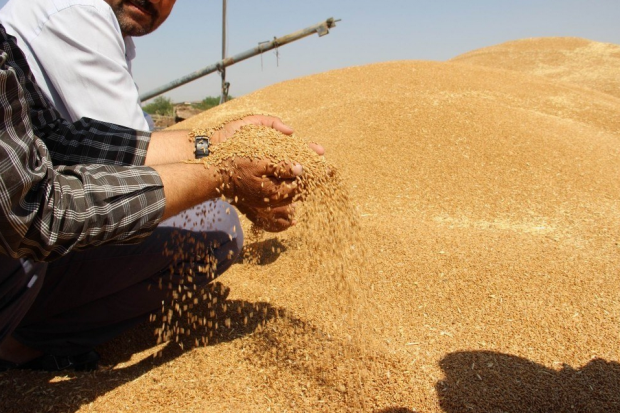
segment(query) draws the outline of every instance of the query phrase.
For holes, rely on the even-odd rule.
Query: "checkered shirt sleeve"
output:
[[[7,45],[14,46],[13,40],[8,38],[0,25],[0,35],[4,36],[0,58],[0,185],[0,253],[16,258],[31,258],[41,261],[53,260],[71,251],[113,242],[118,243],[134,242],[151,234],[161,219],[165,206],[163,184],[158,174],[152,168],[130,165],[143,162],[149,138],[140,144],[133,144],[131,130],[108,124],[87,120],[73,125],[59,120],[48,130],[44,118],[54,112],[36,104],[32,112],[28,103],[34,101],[29,77],[20,76],[6,50]],[[65,154],[53,154],[48,145],[48,141],[51,146],[68,148]],[[34,133],[56,131],[59,135],[47,140],[48,136],[40,138]],[[57,164],[57,159],[67,159],[66,165]],[[42,116],[31,123],[33,113]],[[98,160],[97,164],[88,164],[88,162]]]

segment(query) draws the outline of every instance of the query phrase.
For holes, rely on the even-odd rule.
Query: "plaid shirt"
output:
[[[30,258],[41,261],[48,261],[64,255],[70,251],[111,242],[120,243],[134,242],[151,234],[163,215],[165,204],[162,180],[153,169],[143,166],[151,134],[85,118],[71,124],[62,119],[35,83],[24,56],[12,37],[8,36],[0,24],[0,122],[2,126],[0,133],[0,253],[16,258]]]

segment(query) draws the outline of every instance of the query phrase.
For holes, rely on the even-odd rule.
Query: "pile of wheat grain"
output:
[[[363,346],[348,338],[341,312],[329,309],[336,290],[323,285],[314,251],[305,249],[298,228],[248,241],[246,246],[263,254],[259,262],[239,262],[217,280],[231,291],[224,301],[227,313],[215,308],[214,320],[231,324],[215,331],[208,345],[182,352],[173,342],[162,349],[149,341],[153,326],[124,336],[100,350],[111,369],[62,377],[21,372],[1,376],[0,411],[138,411],[167,412],[306,411],[443,412],[617,411],[620,404],[620,279],[620,100],[612,94],[526,72],[500,69],[504,55],[497,54],[495,68],[452,62],[398,61],[348,68],[284,82],[234,100],[175,126],[184,129],[212,126],[234,113],[275,113],[294,128],[298,140],[320,142],[326,149],[325,159],[336,166],[357,217],[367,254],[359,267]],[[591,59],[579,59],[579,72],[596,71],[598,80],[613,84],[617,78],[617,65],[605,70]],[[161,349],[162,357],[153,359],[148,356]],[[552,58],[559,70],[563,60]]]
[[[595,90],[620,98],[620,79],[616,74],[620,61],[620,45],[593,41],[580,38],[564,37],[547,37],[516,40],[472,51],[456,57],[450,60],[452,62],[469,64],[533,74]]]
[[[329,304],[329,296],[303,267],[314,261],[312,252],[286,247],[296,239],[291,232],[270,239],[283,250],[262,265],[241,264],[223,277],[237,298],[286,309],[288,316],[267,322],[263,329],[238,344],[244,358],[236,360],[251,377],[235,384],[258,389],[233,399],[258,409],[356,411],[361,400],[345,390],[350,376],[362,371],[361,402],[369,411],[403,406],[412,410],[457,412],[463,409],[518,411],[564,409],[573,394],[582,394],[582,405],[597,407],[599,393],[611,394],[618,355],[613,337],[618,334],[619,290],[617,283],[620,193],[619,176],[620,103],[613,97],[528,74],[461,64],[413,61],[385,63],[330,72],[273,86],[187,121],[178,127],[194,127],[226,113],[258,109],[280,115],[303,139],[321,142],[350,190],[350,199],[359,214],[365,244],[371,253],[360,270],[367,300],[363,331],[370,345],[357,359],[368,369],[352,368],[350,355],[329,305],[305,306],[308,296]],[[550,389],[509,386],[511,365],[532,379],[553,370],[560,377],[563,363],[572,366],[576,375],[595,358],[605,359],[612,368],[598,371],[597,381],[606,385],[594,391],[578,380],[557,380],[572,386]],[[510,392],[506,399],[479,396],[500,389]],[[240,405],[215,397],[220,408]],[[460,385],[462,378],[479,380]],[[548,389],[555,397],[543,397]]]

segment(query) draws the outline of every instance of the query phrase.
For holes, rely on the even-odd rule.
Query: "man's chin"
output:
[[[123,37],[128,36],[137,37],[145,35],[153,31],[154,25],[154,20],[153,16],[134,10],[135,8],[124,6],[125,7],[115,9],[114,11],[120,26]]]
[[[121,31],[124,36],[139,37],[147,34],[152,31],[152,24],[147,25],[141,24],[137,22],[133,21],[126,21],[129,19],[125,19],[125,21],[120,22]]]

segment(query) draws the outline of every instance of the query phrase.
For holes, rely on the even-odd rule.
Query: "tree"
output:
[[[153,102],[146,105],[143,108],[144,111],[150,114],[160,115],[167,116],[174,116],[174,107],[172,103],[171,99],[163,96],[158,96]]]
[[[195,102],[192,106],[195,108],[203,111],[219,105],[220,100],[220,96],[208,96],[200,102],[196,103]],[[232,100],[234,98],[231,96],[229,96],[228,100]]]

